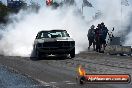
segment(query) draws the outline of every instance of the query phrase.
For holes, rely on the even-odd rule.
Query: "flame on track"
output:
[[[86,72],[84,68],[80,65],[79,66],[78,70],[79,76],[85,76],[86,74]]]

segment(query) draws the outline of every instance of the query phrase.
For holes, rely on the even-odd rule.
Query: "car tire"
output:
[[[36,57],[38,61],[41,57],[41,54],[37,49],[36,52]]]
[[[70,57],[73,58],[75,57],[75,48],[73,48],[70,54]]]

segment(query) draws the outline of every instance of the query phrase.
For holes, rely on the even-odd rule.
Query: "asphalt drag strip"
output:
[[[14,69],[9,68],[6,66],[0,65],[0,88],[54,88],[52,87],[49,85],[48,85],[45,83],[42,84],[42,83],[36,80],[32,79],[32,78],[22,74],[18,72],[13,70]]]
[[[25,85],[20,86],[16,86],[16,88],[39,88],[81,88],[132,88],[132,84],[90,84],[82,85],[78,84],[76,80],[77,72],[77,68],[79,64],[84,65],[88,73],[97,73],[101,74],[106,73],[112,74],[110,73],[127,73],[131,75],[132,73],[132,65],[131,63],[132,59],[128,57],[121,57],[109,56],[101,54],[96,54],[82,53],[84,54],[75,55],[77,56],[73,59],[61,57],[50,57],[44,58],[44,57],[39,60],[34,61],[30,59],[32,58],[26,57],[20,57],[2,56],[1,54],[0,59],[0,65],[5,66],[8,68],[11,68],[14,72],[14,70],[20,74],[21,77],[21,75],[25,77],[27,81],[31,79],[35,80],[32,82],[21,81],[26,82],[25,84],[19,81],[19,84],[23,84]],[[2,88],[10,88],[12,87],[6,86]],[[9,74],[7,74],[8,77],[6,78],[10,79]],[[10,81],[5,81],[6,83],[10,83]],[[11,77],[12,81],[14,78]],[[27,86],[26,83],[29,83]],[[19,78],[23,79],[20,77],[19,77]]]

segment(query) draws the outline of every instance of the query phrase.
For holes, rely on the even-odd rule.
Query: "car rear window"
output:
[[[51,38],[64,37],[69,37],[69,33],[68,35],[67,31],[44,31],[40,33],[39,38]]]

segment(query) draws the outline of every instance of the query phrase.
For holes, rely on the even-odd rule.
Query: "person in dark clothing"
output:
[[[96,46],[96,50],[97,52],[101,52],[101,34],[102,36],[101,29],[101,24],[98,24],[98,25],[95,31],[95,36]]]
[[[87,37],[88,37],[89,45],[88,50],[90,50],[90,47],[93,43],[93,49],[95,52],[95,27],[96,26],[92,25],[88,32]]]
[[[101,30],[102,34],[100,39],[101,43],[101,47],[103,44],[103,52],[105,50],[106,44],[106,38],[109,30],[107,28],[102,21],[101,26]]]

